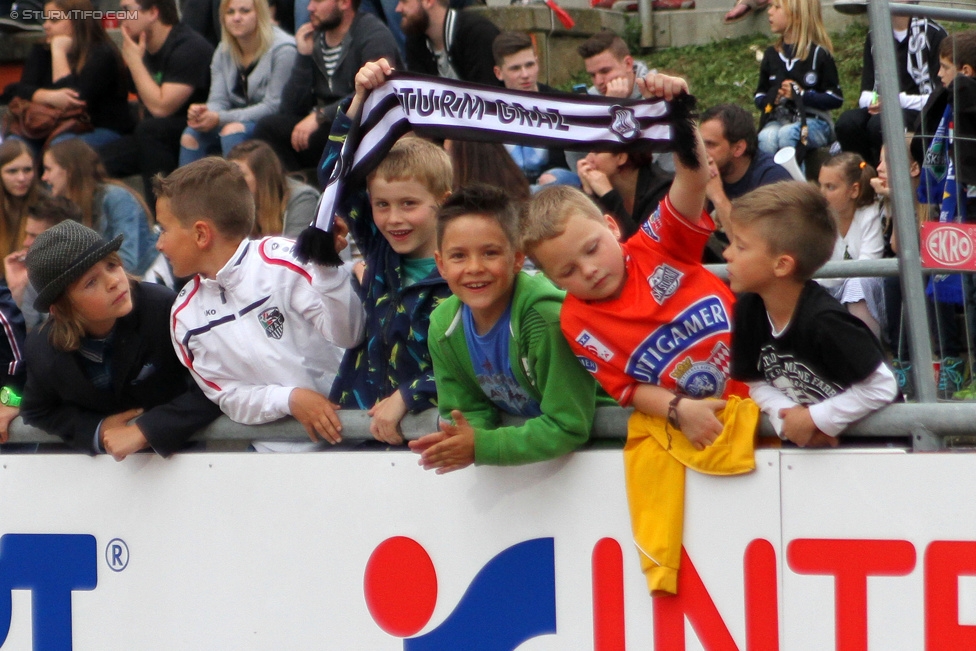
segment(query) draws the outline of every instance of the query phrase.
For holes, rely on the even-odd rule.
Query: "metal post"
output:
[[[899,3],[890,4],[890,15],[927,17],[932,19],[963,22],[976,23],[976,10],[948,8],[925,6],[911,5]]]
[[[902,267],[901,284],[906,316],[905,323],[912,362],[912,369],[918,402],[924,403],[937,401],[936,388],[931,365],[932,355],[926,307],[912,189],[910,183],[891,183],[891,198],[894,220],[899,246],[899,259]],[[903,119],[899,101],[899,82],[895,65],[895,52],[892,34],[891,11],[888,0],[872,0],[868,5],[877,78],[879,82],[882,111],[882,126],[887,155],[888,177],[909,180],[910,174]],[[913,438],[916,451],[929,451],[942,449],[941,439],[928,432],[921,432]]]
[[[653,15],[652,0],[639,0],[638,5],[641,24],[641,31],[640,46],[643,48],[650,48],[654,46],[653,19]]]

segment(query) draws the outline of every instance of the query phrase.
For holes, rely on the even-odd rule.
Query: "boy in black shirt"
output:
[[[803,447],[837,446],[837,436],[847,426],[897,398],[897,382],[885,362],[881,345],[868,328],[810,278],[830,258],[838,232],[826,201],[811,184],[788,181],[762,187],[734,201],[731,215],[733,238],[725,252],[732,291],[740,294],[736,303],[732,341],[731,377],[749,383],[750,395],[766,413],[780,437]]]

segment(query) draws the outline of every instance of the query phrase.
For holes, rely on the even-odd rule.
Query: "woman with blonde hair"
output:
[[[23,230],[28,208],[42,198],[44,193],[37,176],[32,152],[25,142],[13,138],[0,144],[0,257],[4,257],[17,250],[23,238]]]
[[[251,137],[257,120],[278,111],[284,86],[290,76],[297,54],[294,38],[273,25],[267,0],[221,0],[220,8],[222,39],[212,58],[210,93],[206,104],[192,104],[187,113],[188,125],[182,136],[179,162],[181,166],[219,151],[225,156],[236,145]]]
[[[132,130],[135,123],[128,106],[127,74],[119,51],[95,15],[91,0],[52,0],[44,4],[45,20],[43,24],[46,42],[34,46],[26,60],[20,82],[16,85],[15,95],[23,99],[46,104],[61,109],[83,106],[90,118],[92,130],[82,134],[65,133],[58,136],[52,142],[77,136],[95,148],[113,141]],[[31,143],[41,147],[43,142]]]
[[[53,144],[43,156],[44,173],[43,179],[50,187],[52,195],[68,197],[80,207],[83,218],[82,223],[95,230],[103,237],[111,239],[120,234],[125,236],[119,252],[126,270],[136,276],[143,276],[159,255],[155,248],[156,237],[152,230],[150,213],[144,201],[134,192],[122,183],[108,178],[106,171],[96,152],[78,138]]]
[[[762,59],[758,83],[754,98],[755,104],[761,112],[759,139],[759,149],[772,155],[784,147],[795,147],[802,142],[807,147],[816,148],[828,145],[833,138],[829,111],[839,108],[844,103],[837,68],[832,55],[833,47],[822,20],[820,0],[771,0],[768,11],[770,30],[779,37],[776,43],[767,48]]]

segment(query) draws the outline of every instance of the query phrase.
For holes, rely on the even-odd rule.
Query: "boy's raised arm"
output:
[[[360,69],[355,78],[355,92],[346,113],[349,118],[354,121],[358,118],[364,102],[370,91],[382,85],[394,70],[393,66],[384,57],[374,62],[368,62]]]
[[[707,156],[702,138],[696,126],[691,129],[696,141],[694,147],[698,165],[691,166],[692,161],[686,161],[682,155],[674,155],[675,175],[668,196],[674,209],[691,223],[698,224],[705,204],[707,186],[709,179],[709,171],[706,163]],[[689,92],[688,84],[683,78],[651,73],[636,82],[644,98],[662,98],[669,101]]]

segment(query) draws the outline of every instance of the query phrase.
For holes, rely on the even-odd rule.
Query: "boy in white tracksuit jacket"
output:
[[[210,158],[185,166],[157,183],[157,220],[162,228],[158,248],[168,257],[177,276],[194,275],[178,296],[172,311],[172,338],[178,355],[203,390],[232,420],[246,424],[264,423],[290,415],[302,422],[313,441],[339,442],[341,425],[327,396],[345,349],[357,345],[364,335],[364,312],[350,281],[348,270],[301,263],[293,257],[293,241],[281,237],[247,240],[253,221],[253,202],[235,164]],[[295,444],[254,444],[263,450],[294,450]]]

